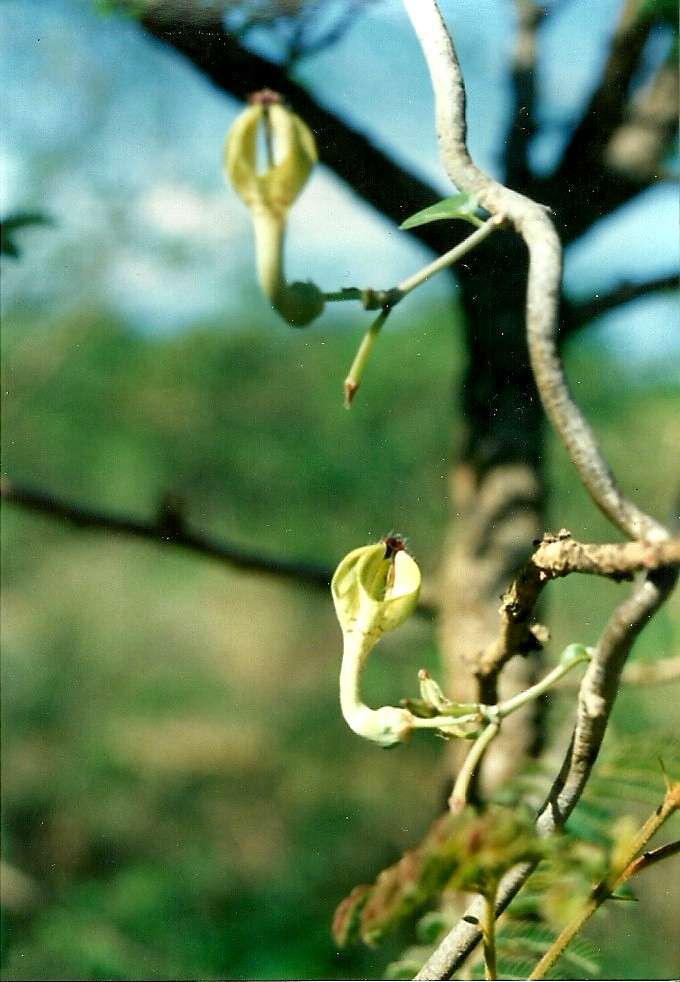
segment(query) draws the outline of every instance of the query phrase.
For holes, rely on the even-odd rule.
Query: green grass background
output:
[[[340,639],[328,597],[319,591],[238,573],[177,550],[65,527],[7,506],[3,523],[4,587],[4,857],[14,870],[3,934],[4,979],[378,978],[400,944],[337,953],[328,930],[334,907],[354,884],[368,880],[420,838],[444,804],[446,769],[442,741],[424,737],[387,755],[355,737],[341,721],[336,694]],[[447,512],[447,465],[459,438],[454,408],[463,355],[446,325],[448,313],[434,307],[385,331],[351,414],[341,406],[341,387],[359,334],[332,325],[306,331],[273,330],[247,317],[227,325],[201,325],[176,337],[141,336],[96,309],[39,323],[27,312],[6,318],[4,344],[4,470],[8,475],[85,504],[150,517],[167,491],[182,495],[193,526],[233,542],[333,565],[350,549],[395,529],[405,533],[426,574],[437,570]],[[667,518],[673,507],[672,463],[680,441],[677,390],[628,374],[586,336],[568,352],[572,382],[627,490],[651,512]],[[680,862],[676,860],[640,879],[640,903],[605,910],[588,933],[601,950],[604,978],[670,978],[680,970],[674,927]],[[594,642],[612,604],[628,587],[574,577],[550,586],[551,657],[568,641]],[[415,618],[386,642],[370,668],[369,693],[386,702],[415,691],[418,667],[438,668],[433,626]],[[610,540],[613,534],[582,493],[564,452],[550,440],[551,528],[565,527],[584,540]],[[678,685],[621,694],[614,729],[646,737],[654,725],[677,724]],[[678,651],[677,600],[653,620],[633,655],[648,660]],[[557,720],[569,705],[555,698]]]

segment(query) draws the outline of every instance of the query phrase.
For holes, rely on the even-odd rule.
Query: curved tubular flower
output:
[[[225,148],[225,175],[251,212],[255,236],[257,269],[260,285],[276,309],[291,326],[305,326],[322,312],[324,305],[323,293],[314,284],[299,282],[287,284],[285,279],[283,253],[288,211],[302,190],[317,159],[317,153],[313,133],[298,116],[282,105],[274,93],[262,92],[236,119],[227,137]],[[264,169],[258,169],[258,140],[264,133],[269,159]]]
[[[331,588],[337,616],[343,633],[343,653],[340,677],[340,701],[344,718],[354,732],[385,747],[389,747],[408,738],[416,722],[412,713],[406,709],[388,706],[373,710],[362,701],[360,693],[360,677],[368,656],[383,634],[398,627],[412,614],[417,605],[421,584],[420,570],[399,539],[389,540],[355,549],[342,560],[333,576]]]
[[[421,585],[421,574],[418,566],[405,549],[403,540],[397,536],[391,536],[380,542],[353,550],[339,564],[332,578],[331,589],[336,612],[343,634],[343,652],[340,676],[340,702],[343,715],[350,728],[357,734],[386,748],[407,740],[415,729],[434,729],[447,738],[477,739],[456,784],[461,802],[467,800],[467,788],[479,758],[498,731],[503,719],[541,695],[579,664],[590,661],[593,651],[581,644],[571,644],[564,651],[556,666],[538,682],[510,699],[496,705],[454,703],[447,699],[435,680],[424,669],[419,672],[421,700],[404,701],[412,708],[383,706],[375,710],[366,705],[361,698],[360,681],[368,656],[383,634],[400,626],[416,609]]]

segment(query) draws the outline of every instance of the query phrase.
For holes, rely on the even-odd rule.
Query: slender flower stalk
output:
[[[385,748],[408,739],[413,727],[414,717],[408,710],[390,706],[383,706],[374,710],[364,703],[361,696],[361,675],[368,656],[379,640],[379,636],[366,625],[357,622],[355,630],[347,633],[344,640],[340,677],[340,701],[342,714],[350,728],[358,735],[370,740]]]
[[[487,725],[475,742],[468,753],[458,774],[449,801],[450,812],[456,814],[462,811],[468,802],[471,783],[482,759],[489,746],[500,730],[500,722],[495,722]]]
[[[373,321],[360,344],[344,383],[345,403],[345,408],[349,409],[360,385],[363,374],[371,352],[379,334],[390,313],[390,308],[384,308]]]
[[[495,215],[482,224],[480,228],[454,247],[397,285],[396,291],[403,297],[437,273],[453,265],[477,246],[502,224],[503,220],[502,215]]]
[[[590,661],[593,654],[593,650],[577,644],[572,644],[564,651],[557,666],[553,669],[541,680],[533,686],[511,698],[499,704],[497,708],[500,718],[504,718],[517,710],[530,701],[534,700],[542,695],[557,682],[578,665]]]

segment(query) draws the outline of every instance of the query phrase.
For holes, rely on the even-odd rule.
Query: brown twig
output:
[[[538,569],[540,577],[547,579],[562,577],[574,572],[620,579],[631,579],[633,574],[641,570],[652,570],[667,566],[680,564],[680,537],[653,542],[632,542],[612,544],[584,544],[573,539],[564,529],[555,537],[547,534],[529,561]]]
[[[636,161],[635,156],[625,159],[624,154],[639,150],[639,127],[635,124],[636,143],[632,148],[630,140],[622,140],[629,122],[635,118],[637,102],[630,94],[646,43],[657,15],[651,3],[644,10],[637,0],[624,0],[619,22],[614,32],[607,60],[601,78],[571,135],[568,145],[558,165],[550,176],[534,180],[532,193],[541,200],[547,200],[556,211],[564,242],[570,243],[583,234],[595,221],[618,208],[663,176],[661,166],[664,154],[670,147],[678,118],[672,107],[677,103],[677,96],[670,92],[670,101],[660,113],[645,114],[647,126],[652,126],[652,137],[647,133],[642,161]],[[677,80],[676,66],[671,64],[670,70]],[[677,87],[677,82],[669,78],[669,85]]]
[[[82,529],[90,529],[130,536],[164,545],[176,546],[219,561],[235,569],[292,580],[328,590],[333,572],[331,568],[299,560],[291,560],[244,549],[231,543],[219,542],[189,528],[175,506],[168,497],[164,498],[155,521],[146,521],[89,508],[69,502],[54,495],[18,486],[4,478],[0,484],[0,496],[3,501],[19,506],[26,510],[60,520]]]
[[[16,485],[4,477],[0,483],[0,498],[25,510],[67,523],[81,529],[90,529],[118,535],[129,536],[166,546],[175,546],[214,560],[242,572],[251,572],[314,587],[328,591],[333,569],[329,566],[271,555],[243,548],[234,544],[218,541],[191,529],[187,524],[174,498],[170,496],[163,497],[156,521],[146,521],[89,508],[66,501],[54,495]],[[433,604],[424,596],[415,612],[426,618],[433,618],[435,611]]]
[[[623,119],[627,103],[629,88],[651,29],[653,16],[640,17],[640,0],[623,0],[620,18],[613,35],[607,60],[602,75],[580,120],[572,134],[560,165],[560,173],[573,181],[573,175],[600,162],[603,151],[611,136]]]
[[[634,860],[628,867],[626,879],[632,878],[634,876],[657,863],[680,853],[680,840],[676,840],[652,850],[645,852]]]
[[[480,656],[477,663],[477,673],[480,678],[492,679],[515,654],[525,654],[540,647],[545,637],[545,629],[532,621],[533,613],[541,592],[550,581],[574,573],[603,576],[619,581],[632,579],[634,573],[643,570],[652,570],[680,564],[680,537],[651,543],[632,542],[619,544],[587,544],[576,542],[565,529],[556,536],[547,534],[526,564],[522,567],[503,597],[500,609],[501,629],[499,636]]]
[[[633,662],[626,665],[620,679],[621,685],[632,686],[652,686],[680,681],[680,656],[662,657],[652,662]],[[580,683],[571,684],[568,680],[563,686],[555,689],[555,695],[567,695],[571,698],[578,691]]]
[[[621,680],[624,685],[650,685],[663,684],[680,680],[680,655],[671,657],[665,657],[650,663],[636,662],[626,665]]]
[[[605,163],[610,170],[639,181],[651,181],[658,175],[659,165],[677,127],[679,102],[677,57],[676,50],[672,48],[668,59],[663,63],[650,83],[634,97],[622,123],[613,134],[604,154]]]
[[[4,477],[0,482],[0,499],[34,513],[41,514],[77,527],[134,537],[162,545],[175,546],[214,560],[243,572],[251,572],[310,586],[328,591],[333,572],[331,567],[305,561],[285,558],[245,549],[232,543],[220,542],[189,528],[174,496],[163,497],[156,521],[145,521],[89,508],[67,501],[51,494],[16,485]],[[425,593],[415,613],[429,619],[435,615],[435,606]]]

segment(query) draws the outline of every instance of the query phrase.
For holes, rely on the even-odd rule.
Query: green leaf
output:
[[[460,193],[450,197],[446,198],[416,213],[408,218],[399,227],[405,230],[435,221],[444,220],[460,219],[468,221],[478,227],[483,223],[477,216],[478,202],[476,196],[468,193]]]

